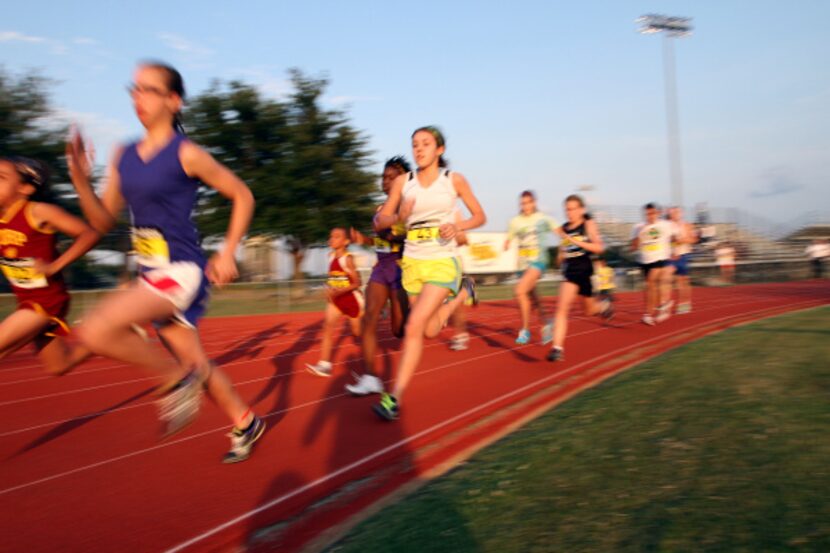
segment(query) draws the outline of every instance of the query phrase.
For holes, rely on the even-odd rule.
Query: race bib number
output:
[[[439,227],[425,227],[408,230],[407,234],[407,241],[415,243],[424,243],[433,241],[437,241],[440,235],[439,231]]]
[[[348,276],[336,277],[331,277],[327,280],[327,284],[330,288],[337,289],[341,289],[349,287],[351,283]]]
[[[520,248],[518,253],[520,257],[529,259],[533,259],[538,258],[539,254],[539,248]]]
[[[374,237],[374,247],[377,253],[390,253],[399,251],[400,249],[399,245],[388,241],[378,237]]]
[[[18,288],[27,289],[36,289],[48,287],[48,282],[46,276],[35,271],[33,265],[34,259],[29,258],[25,259],[4,259],[0,267],[10,284]]]
[[[161,231],[156,228],[134,228],[132,233],[133,245],[137,258],[137,263],[143,267],[156,268],[167,266],[170,262],[169,247]]]

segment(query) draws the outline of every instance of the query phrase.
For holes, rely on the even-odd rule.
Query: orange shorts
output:
[[[34,339],[35,348],[39,351],[49,343],[54,338],[60,336],[67,336],[70,330],[68,325],[65,320],[69,310],[70,303],[70,299],[68,295],[58,295],[48,298],[29,299],[19,300],[17,310],[31,310],[43,315],[51,320],[50,324]]]

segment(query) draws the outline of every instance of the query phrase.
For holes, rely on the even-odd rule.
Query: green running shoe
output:
[[[399,417],[399,409],[397,399],[389,393],[382,393],[380,402],[372,407],[373,411],[380,417],[385,420],[390,421],[397,420]]]

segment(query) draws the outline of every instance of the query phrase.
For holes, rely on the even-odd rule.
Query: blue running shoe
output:
[[[521,345],[525,345],[529,343],[531,338],[531,332],[527,329],[522,329],[519,333],[515,341],[516,344]]]
[[[461,285],[463,289],[467,290],[468,296],[464,303],[469,306],[477,306],[479,302],[476,289],[475,281],[472,277],[468,276],[464,276],[461,281]]]

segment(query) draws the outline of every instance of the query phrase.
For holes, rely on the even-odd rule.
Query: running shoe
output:
[[[463,351],[468,349],[469,339],[469,334],[465,332],[454,335],[451,339],[449,349],[453,351]]]
[[[602,318],[608,321],[612,319],[614,315],[614,311],[613,304],[611,301],[606,300],[601,303],[601,310],[600,314]]]
[[[562,361],[564,360],[564,349],[558,346],[554,346],[547,355],[546,359],[551,362]]]
[[[387,393],[382,393],[380,402],[372,407],[373,411],[381,418],[388,421],[393,421],[399,419],[399,408],[397,400],[395,397]]]
[[[383,393],[384,389],[382,381],[376,376],[368,374],[364,374],[359,376],[355,375],[357,381],[353,384],[346,384],[345,387],[346,391],[355,396],[363,396],[376,393]]]
[[[332,373],[332,366],[331,362],[327,361],[320,361],[315,364],[307,364],[305,365],[308,371],[319,376],[326,377],[330,377]]]
[[[691,304],[689,303],[681,303],[680,305],[679,303],[676,312],[676,314],[687,314],[691,312]]]
[[[519,333],[515,341],[516,344],[521,345],[525,345],[529,343],[531,338],[530,330],[526,329],[522,329]]]
[[[541,344],[546,345],[552,342],[553,340],[554,321],[552,318],[548,323],[543,326],[541,330]]]
[[[249,458],[254,443],[263,435],[266,425],[259,417],[254,416],[253,421],[246,430],[235,428],[227,435],[231,440],[231,448],[225,455],[222,462],[228,464],[240,462]]]
[[[671,308],[673,307],[674,303],[671,299],[663,304],[658,308],[658,313],[654,320],[658,323],[661,323],[667,320],[671,317]]]
[[[654,318],[651,315],[647,314],[643,316],[642,321],[645,324],[651,326],[655,326],[656,323]]]
[[[468,292],[468,297],[465,301],[465,305],[477,306],[479,302],[476,289],[475,281],[472,277],[468,276],[464,276],[461,280],[461,286]]]
[[[199,412],[202,386],[195,372],[191,372],[180,381],[157,401],[160,419],[164,425],[163,438],[168,437],[178,432],[194,421]]]

